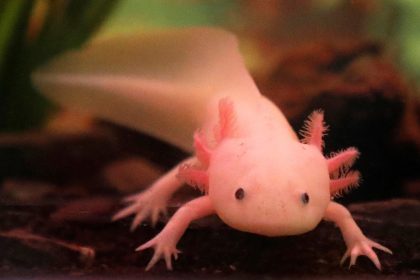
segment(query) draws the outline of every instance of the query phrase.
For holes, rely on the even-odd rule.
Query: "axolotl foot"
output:
[[[164,232],[162,232],[149,241],[142,245],[137,248],[136,251],[141,251],[150,248],[154,248],[154,253],[145,270],[147,271],[151,269],[160,259],[164,259],[168,270],[172,270],[172,256],[176,261],[180,252],[176,247],[176,242],[171,242],[171,239],[165,238]]]
[[[180,251],[175,247],[181,237],[184,233],[191,221],[213,214],[215,213],[210,198],[207,196],[202,196],[191,201],[182,206],[172,217],[161,232],[154,238],[137,248],[136,251],[144,250],[150,248],[154,248],[154,254],[147,266],[146,270],[150,269],[161,259],[165,260],[167,269],[172,270],[172,257],[177,258]]]
[[[392,254],[391,250],[380,244],[371,240],[365,236],[352,217],[349,211],[343,206],[335,202],[330,202],[326,210],[324,219],[335,223],[340,228],[345,242],[347,246],[347,250],[341,260],[342,265],[349,256],[350,258],[349,268],[355,264],[358,256],[365,255],[373,262],[377,269],[381,270],[381,265],[376,253],[372,250],[375,248],[383,251]]]
[[[363,255],[367,256],[375,265],[377,269],[381,270],[381,265],[376,253],[374,252],[373,248],[381,250],[392,255],[392,251],[386,247],[363,236],[361,239],[353,241],[343,256],[340,262],[341,266],[346,260],[346,259],[350,257],[349,269],[356,264],[356,259],[357,261],[358,256]]]
[[[160,178],[147,190],[137,194],[128,197],[123,200],[130,204],[114,215],[112,219],[117,220],[127,217],[131,215],[136,215],[131,226],[132,231],[136,229],[143,221],[150,217],[153,226],[158,220],[158,219],[161,214],[166,215],[166,211],[167,203],[172,194],[183,184],[177,177],[179,166],[193,162],[194,162],[195,158],[188,158],[178,166],[175,167]]]
[[[134,195],[128,197],[123,200],[126,202],[131,204],[124,208],[114,215],[112,219],[113,221],[121,219],[129,216],[134,214],[135,217],[131,225],[131,231],[133,231],[146,219],[150,217],[152,224],[155,225],[158,219],[161,214],[166,215],[166,211],[167,197],[160,195],[151,189],[147,190],[147,191]]]

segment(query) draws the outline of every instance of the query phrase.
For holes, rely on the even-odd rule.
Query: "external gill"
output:
[[[360,173],[357,171],[351,171],[350,169],[359,156],[359,152],[355,147],[351,147],[345,150],[335,153],[330,157],[326,159],[330,176],[330,192],[333,197],[341,196],[343,194],[358,186],[360,179]],[[313,112],[305,122],[304,128],[301,131],[301,135],[303,136],[302,143],[312,145],[318,148],[322,153],[324,145],[323,137],[327,130],[327,128],[324,123],[324,115],[321,109]]]
[[[208,144],[204,135],[201,131],[197,131],[194,135],[194,142],[195,156],[197,160],[197,164],[185,164],[181,165],[178,171],[178,178],[187,184],[199,189],[204,193],[208,192],[209,179],[208,177],[207,170],[210,164],[212,151]],[[233,102],[228,98],[221,98],[218,105],[219,115],[218,123],[213,130],[216,141],[216,146],[225,139],[230,137],[234,137],[235,133],[236,117]]]
[[[208,178],[207,170],[210,163],[211,155],[211,151],[206,142],[204,135],[200,132],[196,132],[194,135],[194,141],[195,155],[199,163],[193,164],[183,164],[179,167],[178,174],[178,178],[187,184],[193,187],[197,188],[204,193],[208,192],[209,179]]]
[[[207,171],[199,168],[199,167],[192,165],[188,164],[184,164],[179,167],[178,174],[178,178],[182,181],[191,186],[199,189],[201,192],[206,193],[208,192],[208,188],[209,182]]]
[[[318,148],[322,152],[324,145],[323,136],[325,135],[328,128],[324,123],[324,114],[322,110],[316,110],[311,114],[305,122],[303,127],[299,133],[303,136],[302,143],[307,144],[313,145]]]

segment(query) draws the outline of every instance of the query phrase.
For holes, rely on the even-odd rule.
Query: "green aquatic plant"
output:
[[[42,124],[48,114],[52,109],[52,105],[42,97],[38,95],[31,85],[30,74],[35,68],[53,56],[68,49],[78,47],[92,35],[106,18],[118,1],[112,0],[1,0],[0,4],[0,130],[13,131],[35,127]]]

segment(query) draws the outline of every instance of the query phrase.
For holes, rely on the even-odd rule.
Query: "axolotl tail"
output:
[[[138,33],[115,37],[94,40],[80,50],[64,53],[36,71],[33,75],[34,85],[48,98],[69,109],[81,111],[150,134],[188,151],[192,150],[192,137],[194,130],[201,126],[207,111],[206,106],[215,95],[228,96],[242,96],[260,94],[247,71],[240,54],[235,36],[223,30],[208,28],[188,28]]]

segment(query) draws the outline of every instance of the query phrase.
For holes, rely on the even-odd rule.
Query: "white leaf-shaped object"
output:
[[[68,52],[54,59],[33,74],[33,82],[40,91],[54,101],[67,108],[84,112],[149,134],[167,141],[186,150],[192,150],[192,132],[201,125],[206,111],[206,105],[212,96],[218,95],[241,96],[260,94],[246,68],[238,49],[235,36],[223,30],[212,28],[188,28],[186,29],[174,29],[132,34],[100,40],[93,41],[80,50]]]

